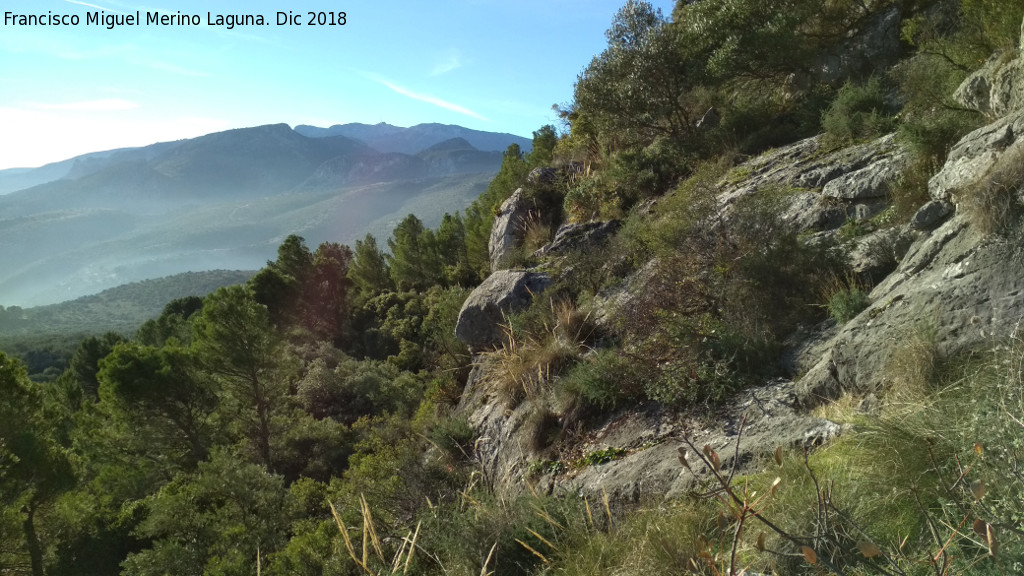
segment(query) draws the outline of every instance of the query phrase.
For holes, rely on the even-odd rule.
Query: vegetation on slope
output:
[[[530,308],[509,318],[507,345],[491,354],[489,379],[502,382],[510,400],[536,405],[537,442],[554,445],[607,414],[643,401],[670,408],[724,401],[738,388],[779,373],[778,350],[797,329],[826,318],[828,287],[862,288],[846,278],[842,247],[808,243],[778,222],[778,189],[738,204],[729,220],[714,227],[716,182],[742,157],[826,128],[837,147],[895,127],[917,151],[920,183],[961,133],[982,120],[947,103],[948,89],[993,51],[1012,47],[1024,9],[1012,0],[902,2],[905,46],[897,70],[853,70],[839,79],[802,74],[891,2],[791,0],[770,8],[755,0],[679,2],[669,22],[645,3],[629,0],[613,21],[607,49],[579,76],[574,101],[563,109],[569,132],[539,129],[530,155],[509,146],[499,175],[465,213],[448,215],[435,230],[409,215],[384,245],[371,235],[350,247],[325,241],[312,251],[298,235],[285,238],[275,259],[244,284],[221,288],[204,299],[175,299],[131,338],[113,334],[86,339],[54,383],[32,383],[20,363],[0,354],[0,572],[15,574],[316,574],[736,574],[740,572],[879,574],[1012,573],[1022,561],[1020,482],[1021,354],[1018,344],[961,358],[942,358],[923,327],[908,336],[890,368],[895,382],[879,413],[853,411],[860,398],[845,398],[828,416],[853,424],[843,439],[809,455],[780,450],[761,476],[735,477],[711,448],[690,446],[679,465],[712,469],[706,491],[622,515],[619,502],[536,495],[515,499],[496,494],[474,458],[475,432],[454,409],[473,365],[452,331],[467,290],[489,274],[487,242],[496,207],[519,187],[558,218],[623,217],[622,229],[607,245],[541,263],[559,279]],[[610,290],[638,268],[651,280],[640,297],[599,330],[591,314]],[[537,464],[553,472],[616,458],[612,450]],[[530,169],[551,163],[570,167],[554,182],[525,184]],[[577,407],[563,422],[546,417],[545,404],[555,401]],[[647,198],[659,198],[655,209],[635,209]],[[908,206],[920,191],[907,184]]]

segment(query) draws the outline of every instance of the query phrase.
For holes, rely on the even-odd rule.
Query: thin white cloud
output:
[[[52,104],[40,103],[28,103],[29,107],[37,110],[56,111],[79,111],[96,112],[119,111],[138,109],[140,106],[137,102],[115,98],[109,98],[84,101]]]
[[[484,121],[490,122],[489,119],[475,112],[464,107],[433,96],[414,92],[382,79],[376,79],[379,83],[400,94],[409,98],[427,103],[448,110]]]
[[[440,59],[431,70],[430,75],[433,76],[437,76],[442,75],[460,68],[464,65],[460,54],[455,50],[451,50]]]
[[[118,10],[113,9],[77,0],[63,0],[67,3],[83,6],[100,10],[118,13],[125,13]]]

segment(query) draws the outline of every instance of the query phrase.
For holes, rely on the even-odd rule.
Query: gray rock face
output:
[[[538,167],[531,170],[527,177],[527,183],[538,186],[549,186],[556,183],[558,176],[558,170],[551,167]]]
[[[901,230],[890,228],[875,231],[857,240],[850,251],[849,257],[851,271],[861,278],[873,281],[879,280],[894,270],[909,248],[910,241]]]
[[[964,107],[978,111],[992,118],[1000,117],[1012,112],[1024,109],[1024,58],[1019,57],[1008,61],[1004,55],[996,54],[986,62],[983,67],[972,74],[963,82],[954,95],[954,99]]]
[[[948,203],[934,200],[922,206],[914,215],[909,223],[909,227],[914,230],[930,230],[936,227],[942,220],[953,212],[953,206]]]
[[[581,450],[583,454],[611,448],[623,451],[618,459],[602,464],[573,468],[570,462],[562,472],[543,474],[533,480],[537,491],[544,493],[571,493],[600,498],[604,491],[616,502],[680,498],[710,474],[691,453],[692,470],[686,470],[679,462],[678,449],[684,445],[682,439],[688,437],[700,448],[707,444],[719,453],[725,468],[734,464],[743,471],[757,458],[772,453],[778,446],[786,449],[819,444],[837,435],[841,428],[832,422],[799,413],[792,382],[779,381],[745,391],[727,406],[712,414],[700,409],[687,413],[672,413],[651,405],[611,416],[585,437]],[[476,445],[476,456],[487,479],[500,495],[513,495],[526,492],[531,462],[543,459],[546,455],[532,447],[536,422],[530,415],[540,409],[553,409],[555,418],[562,407],[541,407],[528,402],[510,408],[498,393],[490,388],[484,376],[492,360],[484,356],[477,358],[477,367],[458,407],[478,432],[480,439]]]
[[[1024,246],[1017,240],[993,236],[982,237],[960,212],[949,218],[958,195],[982,181],[1003,159],[1011,147],[1024,146],[1024,111],[1019,111],[966,135],[952,150],[944,166],[928,185],[934,201],[920,208],[908,227],[908,233],[920,236],[897,266],[870,294],[873,304],[850,322],[836,329],[826,340],[804,348],[809,354],[799,354],[793,363],[798,368],[811,366],[796,387],[802,400],[810,404],[839,395],[844,389],[868,393],[885,385],[890,377],[889,365],[907,342],[926,333],[935,352],[947,357],[998,344],[1013,334],[1024,319]]]
[[[840,203],[828,201],[819,194],[812,192],[803,192],[795,195],[791,198],[789,206],[785,208],[781,215],[782,220],[797,230],[806,231],[817,231],[838,228],[846,221],[848,216],[846,207]]]
[[[957,204],[956,197],[958,193],[977,182],[981,176],[989,172],[1006,150],[1024,137],[1024,110],[1009,115],[993,123],[973,131],[956,144],[950,152],[942,169],[929,180],[929,193],[933,199]]]
[[[521,244],[524,238],[526,223],[533,206],[526,198],[523,189],[519,188],[502,204],[493,224],[488,246],[491,270],[495,271],[507,268],[516,250]]]
[[[881,158],[864,167],[833,179],[824,185],[821,193],[825,196],[847,200],[859,200],[885,197],[889,191],[891,183],[896,180],[908,164],[907,154],[895,153]]]
[[[598,221],[574,224],[564,224],[559,227],[552,242],[538,250],[534,255],[541,256],[557,254],[586,249],[591,249],[603,242],[621,226],[621,222],[617,220],[610,221]]]
[[[891,184],[905,168],[909,160],[908,155],[898,146],[893,133],[873,141],[822,154],[820,137],[813,137],[773,151],[738,166],[731,174],[741,174],[740,178],[727,176],[721,180],[719,201],[725,208],[737,201],[765,190],[782,190],[790,193],[784,195],[781,218],[799,232],[836,229],[849,219],[869,218],[884,209],[887,203],[885,198]]]
[[[489,277],[469,295],[460,311],[455,330],[455,336],[472,350],[478,351],[499,346],[502,341],[501,325],[504,320],[504,315],[527,307],[535,296],[540,293],[550,285],[551,280],[546,274],[524,271],[503,270],[494,273]]]
[[[1024,247],[1011,240],[992,238],[982,241],[967,225],[963,217],[958,215],[950,219],[922,241],[915,243],[898,268],[871,292],[872,306],[843,326],[827,345],[827,351],[798,383],[798,393],[808,405],[836,396],[843,390],[870,392],[885,384],[890,374],[886,367],[902,345],[922,331],[934,334],[934,347],[945,357],[998,343],[1011,335],[1024,315]]]

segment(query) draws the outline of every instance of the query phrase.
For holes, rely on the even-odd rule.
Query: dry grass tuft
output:
[[[1013,229],[1021,217],[1022,192],[1024,192],[1024,145],[1018,144],[1011,149],[1006,151],[988,174],[966,194],[962,201],[963,206],[970,222],[983,234],[1004,234]]]
[[[887,361],[886,371],[889,376],[888,387],[886,391],[887,403],[894,406],[918,406],[930,398],[940,369],[942,358],[937,347],[937,332],[934,326],[927,324],[921,324],[909,331],[905,338],[901,339],[902,344],[895,349]]]
[[[595,333],[589,315],[579,311],[570,300],[557,300],[550,303],[551,322],[545,323],[539,334],[530,334],[517,338],[511,326],[505,325],[505,342],[500,350],[493,353],[498,361],[492,364],[486,378],[507,398],[510,405],[515,406],[525,399],[537,398],[545,392],[552,378],[580,357],[587,341]]]
[[[554,233],[550,224],[542,219],[538,217],[536,213],[531,212],[528,217],[524,225],[524,234],[523,247],[525,251],[531,253],[546,245],[553,239]]]

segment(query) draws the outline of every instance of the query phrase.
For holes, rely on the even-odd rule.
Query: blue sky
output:
[[[556,122],[550,105],[570,101],[575,77],[605,45],[604,32],[624,0],[375,0],[217,2],[185,0],[0,0],[0,12],[80,16],[79,26],[0,26],[0,168],[35,166],[87,152],[192,137],[220,130],[271,123],[328,125],[353,122],[386,122],[401,126],[437,122],[526,136],[543,124]],[[131,26],[111,29],[86,25],[86,13],[103,9],[109,14],[155,11],[201,15],[202,25],[194,27]],[[277,11],[290,11],[307,19],[306,11],[346,11],[346,26],[275,26]],[[208,14],[262,14],[270,26],[226,28],[206,25]],[[674,2],[657,0],[652,3],[668,15]]]

